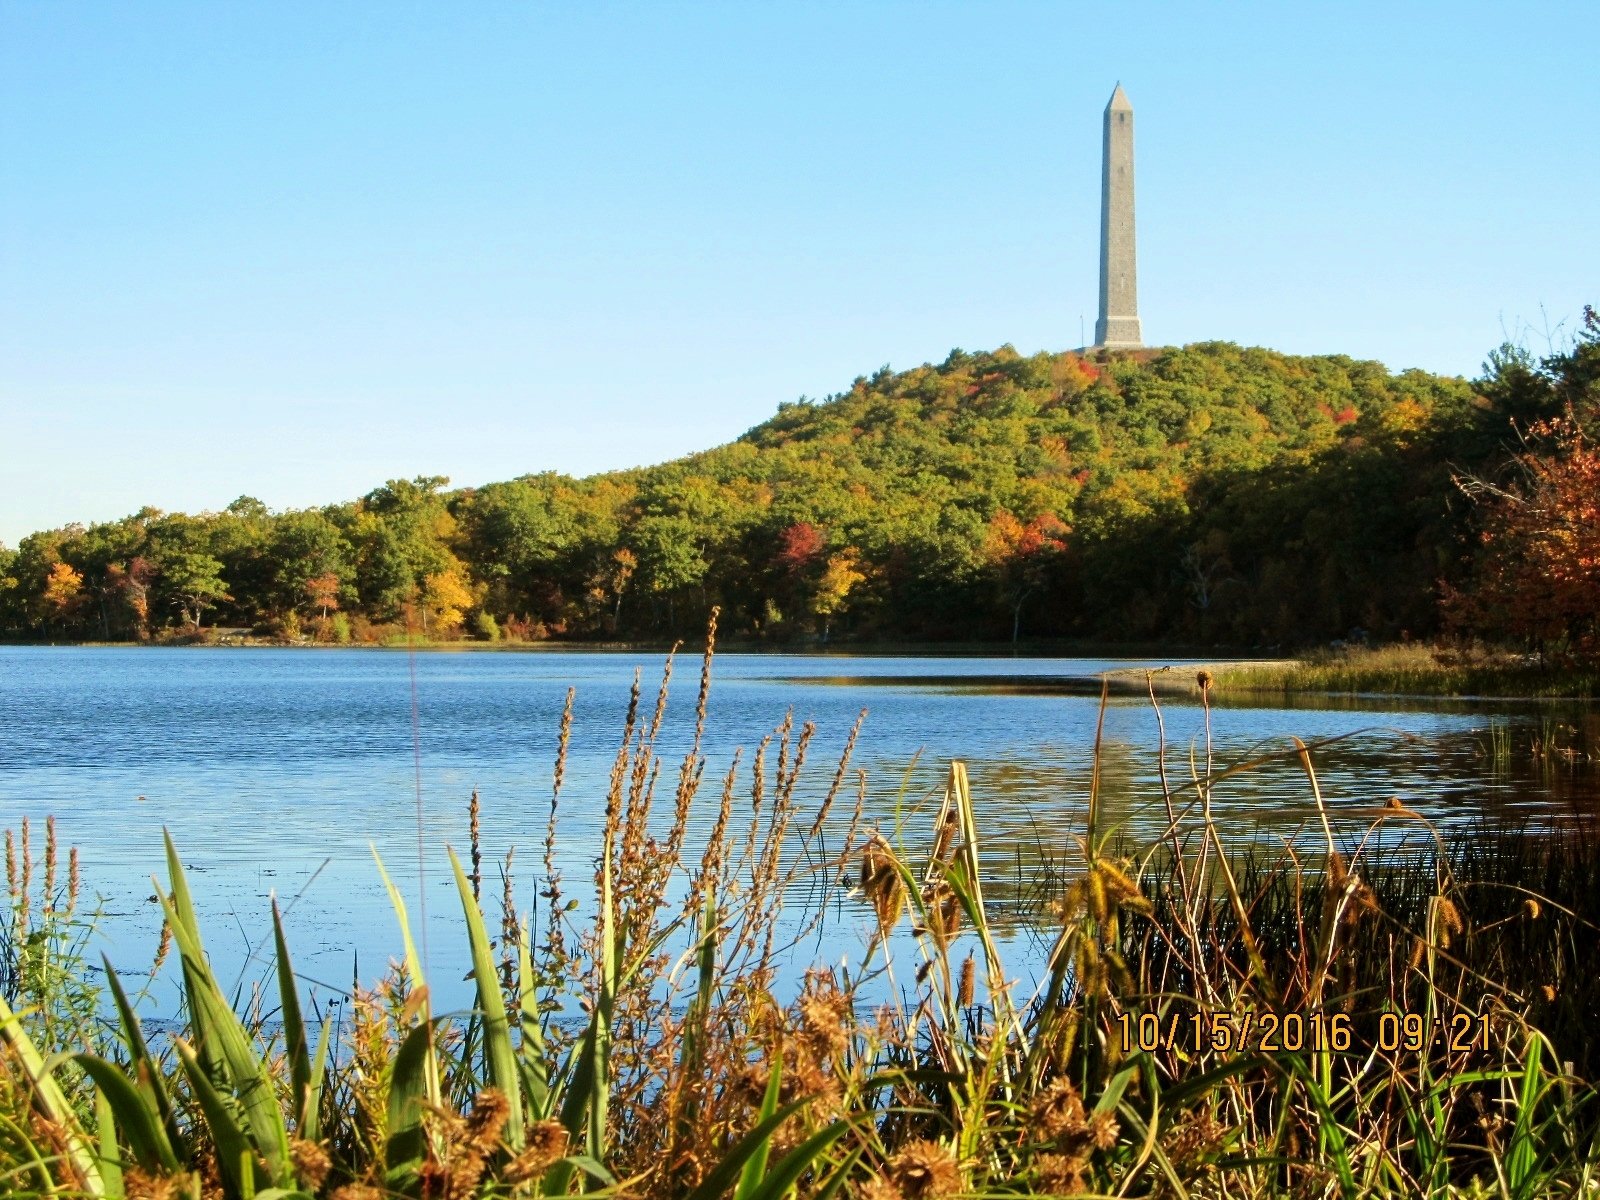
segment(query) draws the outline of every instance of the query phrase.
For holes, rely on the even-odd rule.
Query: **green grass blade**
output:
[[[225,1098],[212,1083],[196,1050],[181,1040],[175,1039],[175,1045],[183,1068],[215,1149],[218,1168],[236,1196],[253,1194],[255,1188],[255,1175],[269,1173]]]
[[[850,1128],[850,1121],[838,1120],[816,1133],[784,1155],[770,1173],[761,1178],[760,1185],[744,1196],[742,1200],[779,1200],[831,1145]]]
[[[287,1128],[274,1089],[270,1065],[253,1042],[214,978],[193,918],[192,904],[186,909],[179,897],[187,894],[181,867],[168,837],[169,861],[176,872],[174,893],[168,895],[158,892],[180,952],[188,998],[195,1054],[205,1066],[202,1072],[209,1086],[214,1079],[228,1088],[239,1105],[251,1142],[267,1163],[267,1182],[285,1185],[292,1175]]]
[[[735,1193],[735,1200],[751,1200],[765,1174],[770,1148],[770,1140],[764,1140],[754,1148],[740,1175],[739,1185]],[[766,1088],[757,1121],[766,1121],[777,1111],[781,1089],[782,1073],[782,1058],[775,1058],[772,1063]]]
[[[313,1058],[307,1097],[305,1118],[299,1134],[308,1141],[321,1141],[321,1103],[332,1030],[332,1018],[325,1018],[320,1031],[318,1045]]]
[[[125,1195],[122,1157],[117,1138],[116,1124],[111,1112],[111,1107],[104,1092],[97,1091],[95,1097],[95,1111],[99,1144],[98,1165],[106,1196],[119,1200]]]
[[[525,1142],[520,1076],[497,966],[479,904],[472,895],[471,884],[452,849],[449,855],[466,917],[480,1012],[483,1017],[484,1052],[490,1080],[504,1094],[509,1106],[505,1135],[508,1146],[519,1151]]]
[[[401,935],[407,972],[412,988],[424,994],[419,1011],[419,1027],[432,1028],[430,1000],[424,965],[412,935],[407,911],[403,898],[387,872],[374,846],[370,848],[380,876],[388,893]],[[425,1086],[428,1103],[436,1107],[443,1105],[438,1059],[431,1048],[425,1063]]]
[[[280,995],[280,1015],[284,1038],[285,1056],[289,1065],[293,1116],[298,1130],[306,1130],[310,1110],[312,1073],[309,1045],[279,908],[275,897],[271,905],[272,911],[277,973]]]
[[[745,1165],[756,1153],[769,1147],[772,1135],[787,1118],[811,1102],[814,1097],[802,1097],[778,1109],[751,1129],[684,1200],[719,1200],[741,1176]]]
[[[73,1060],[94,1082],[105,1105],[108,1119],[103,1122],[121,1133],[142,1170],[151,1173],[178,1171],[179,1158],[171,1143],[159,1114],[151,1103],[148,1093],[142,1093],[128,1078],[123,1069],[94,1055],[82,1053],[73,1056]]]
[[[433,1023],[414,1026],[401,1044],[392,1065],[387,1110],[387,1138],[384,1154],[384,1164],[391,1186],[395,1186],[412,1175],[424,1159],[424,1132],[422,1118],[427,1095],[427,1070],[433,1058],[434,1034]]]
[[[169,1146],[181,1157],[184,1144],[175,1109],[165,1084],[165,1075],[161,1065],[150,1052],[142,1030],[142,1026],[123,988],[119,977],[108,959],[102,956],[106,977],[118,1012],[122,1039],[130,1057],[129,1065],[134,1076],[136,1086],[157,1114]]]
[[[528,1118],[535,1121],[549,1119],[552,1108],[549,1066],[535,982],[535,974],[529,947],[530,931],[524,922],[518,944],[520,1029],[519,1064],[521,1077],[529,1108]]]
[[[1528,1039],[1528,1048],[1519,1088],[1517,1113],[1505,1160],[1506,1181],[1513,1196],[1520,1198],[1525,1195],[1533,1176],[1536,1154],[1532,1132],[1535,1113],[1542,1088],[1542,1039],[1533,1033]]]

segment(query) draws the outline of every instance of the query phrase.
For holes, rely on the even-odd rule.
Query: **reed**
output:
[[[1296,662],[1226,665],[1216,668],[1218,689],[1230,694],[1360,694],[1402,696],[1569,698],[1589,699],[1600,695],[1600,672],[1593,663],[1552,662],[1533,656],[1473,648],[1459,649],[1420,643],[1403,643],[1378,647],[1355,647],[1318,651]]]
[[[1260,761],[1217,766],[1199,752],[1185,780],[1160,776],[1171,827],[1147,846],[1126,846],[1101,822],[1097,781],[1039,907],[1047,952],[1008,963],[985,896],[982,805],[958,761],[931,810],[908,805],[885,830],[864,824],[865,774],[850,767],[858,732],[809,788],[812,730],[786,717],[753,752],[705,774],[713,646],[707,639],[690,751],[664,762],[670,666],[651,705],[636,684],[611,767],[590,901],[579,903],[553,869],[573,701],[561,720],[541,883],[523,912],[506,861],[495,943],[481,905],[481,858],[448,856],[465,920],[476,998],[470,1014],[437,1014],[401,896],[391,886],[402,953],[386,978],[352,996],[346,1020],[311,1019],[275,912],[274,1005],[232,1003],[211,972],[182,864],[171,845],[162,903],[186,993],[182,1032],[152,1041],[113,971],[108,1024],[41,1022],[38,995],[10,989],[0,1010],[0,1191],[17,1195],[363,1200],[561,1195],[918,1200],[957,1195],[1523,1197],[1596,1194],[1600,991],[1600,848],[1589,833],[1481,829],[1447,838],[1398,805],[1356,835],[1338,836],[1320,798],[1315,745],[1288,745],[1323,816],[1319,849],[1231,847],[1210,817],[1210,797]],[[841,963],[836,942],[786,991],[781,970],[827,913],[845,910],[868,931]],[[12,910],[39,911],[22,881],[35,875],[11,845]],[[688,828],[704,806],[712,833],[692,854]],[[854,812],[837,801],[854,778]]]

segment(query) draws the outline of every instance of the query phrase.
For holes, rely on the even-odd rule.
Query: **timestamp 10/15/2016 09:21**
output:
[[[1491,1039],[1489,1014],[1458,1013],[1444,1019],[1393,1009],[1377,1015],[1375,1036],[1371,1045],[1357,1046],[1355,1024],[1349,1013],[1208,1012],[1203,1010],[1164,1018],[1156,1013],[1118,1013],[1116,1018],[1121,1052],[1175,1050],[1191,1053],[1249,1051],[1269,1052],[1364,1052],[1372,1048],[1385,1053],[1418,1053],[1437,1044],[1454,1054],[1487,1048]]]

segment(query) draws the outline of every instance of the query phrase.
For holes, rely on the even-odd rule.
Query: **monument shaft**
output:
[[[1099,313],[1095,330],[1095,346],[1107,348],[1134,348],[1143,345],[1137,307],[1133,147],[1133,111],[1119,83],[1105,111],[1104,122]]]

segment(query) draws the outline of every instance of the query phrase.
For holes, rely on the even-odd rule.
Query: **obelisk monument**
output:
[[[1137,348],[1143,344],[1137,308],[1133,152],[1133,114],[1131,105],[1119,82],[1112,95],[1104,114],[1099,314],[1095,329],[1096,348]]]

